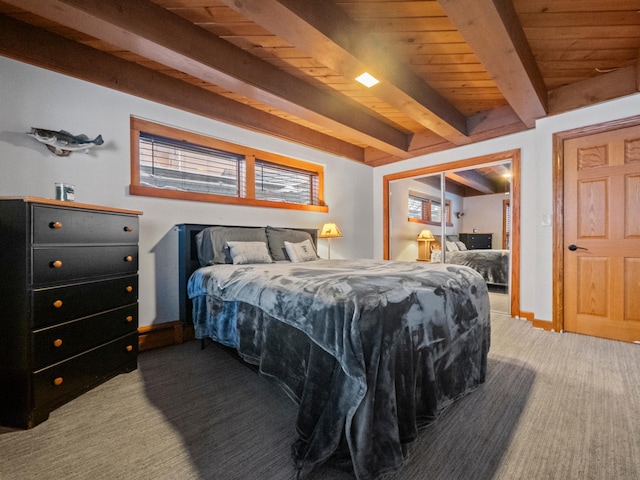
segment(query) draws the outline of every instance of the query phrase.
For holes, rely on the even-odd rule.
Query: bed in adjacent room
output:
[[[367,260],[320,260],[315,252],[316,231],[293,229],[191,225],[179,225],[181,258],[180,269],[181,309],[185,321],[193,321],[196,338],[209,338],[234,349],[247,362],[259,366],[260,372],[275,379],[299,407],[292,457],[301,478],[317,465],[328,462],[351,471],[358,480],[370,480],[401,468],[406,460],[406,446],[415,439],[420,428],[434,421],[451,403],[478,387],[485,380],[487,355],[490,343],[490,308],[486,283],[478,273],[465,266]]]
[[[459,241],[458,237],[454,235],[447,235],[445,243],[445,261],[451,264],[464,265],[472,268],[482,275],[486,282],[491,285],[507,286],[509,282],[509,250],[495,249],[480,249],[468,250],[463,242]],[[441,251],[440,242],[435,242],[431,255],[431,262],[436,263],[441,263]]]

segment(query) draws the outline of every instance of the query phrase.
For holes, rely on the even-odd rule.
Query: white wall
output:
[[[75,184],[75,201],[143,211],[140,223],[140,326],[171,321],[178,319],[177,270],[177,238],[174,225],[180,223],[201,223],[318,228],[326,221],[336,222],[344,236],[332,242],[332,258],[371,258],[373,254],[373,169],[335,156],[214,121],[8,59],[0,57],[0,196],[32,196],[55,198],[54,182],[63,182]],[[329,207],[329,214],[291,210],[236,206],[132,196],[128,194],[130,174],[129,121],[130,114],[225,140],[325,166],[325,200]],[[48,151],[45,146],[24,134],[32,127],[61,130],[93,137],[101,133],[106,144],[88,154],[74,153],[67,157],[58,157]],[[319,254],[326,258],[326,242],[320,239]]]
[[[521,310],[534,313],[535,319],[552,321],[552,240],[553,234],[552,227],[542,225],[543,215],[553,216],[552,176],[552,134],[559,132],[640,114],[640,93],[594,106],[539,120],[535,129],[446,151],[414,158],[406,161],[376,168],[374,172],[374,211],[382,212],[382,180],[385,175],[513,149],[521,149],[521,258],[520,273],[521,283],[520,296]],[[375,257],[383,258],[382,215],[375,215],[374,220],[375,241],[374,246]]]
[[[503,211],[503,201],[509,197],[504,194],[491,194],[489,195],[482,195],[465,197],[463,203],[463,210],[465,214],[462,218],[460,233],[471,233],[475,231],[482,233],[492,233],[492,249],[502,249]]]

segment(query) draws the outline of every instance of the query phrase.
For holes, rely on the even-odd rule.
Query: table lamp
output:
[[[420,233],[417,238],[418,242],[418,256],[417,261],[423,261],[430,262],[430,245],[435,239],[432,233],[428,229],[423,229]]]
[[[335,238],[342,237],[342,233],[336,225],[335,223],[327,223],[323,225],[321,230],[318,236],[320,238],[326,238],[328,242],[328,259],[330,259],[330,242],[331,238]]]

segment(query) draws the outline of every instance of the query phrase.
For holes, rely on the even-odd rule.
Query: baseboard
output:
[[[538,320],[534,318],[534,314],[531,312],[520,311],[519,317],[525,319],[531,323],[533,327],[543,329],[549,331],[553,331],[553,323],[549,321]]]
[[[193,326],[180,321],[172,321],[138,328],[138,335],[139,351],[143,351],[168,346],[180,344],[194,338]]]

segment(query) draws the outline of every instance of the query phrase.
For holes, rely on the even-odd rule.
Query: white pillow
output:
[[[286,241],[284,243],[287,254],[291,262],[297,263],[311,261],[319,259],[313,245],[309,239],[302,242],[298,243],[293,243]]]
[[[467,249],[466,245],[461,241],[458,241],[454,242],[457,246],[460,251],[466,251]]]
[[[459,249],[455,242],[450,241],[446,241],[446,251],[452,252],[455,251],[459,251]]]
[[[229,241],[225,243],[228,248],[230,256],[235,264],[268,263],[272,263],[273,261],[269,253],[265,242],[249,242]]]

